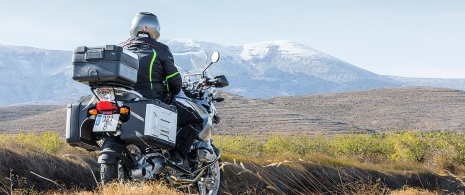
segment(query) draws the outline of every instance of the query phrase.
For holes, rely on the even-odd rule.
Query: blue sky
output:
[[[93,1],[89,0],[71,1],[49,0],[36,1],[30,0],[0,0],[0,20],[2,25],[0,33],[0,44],[8,45],[29,46],[48,49],[73,50],[76,46],[87,45],[101,45],[120,42],[129,36],[129,29],[132,18],[137,12],[148,11],[158,15],[161,25],[161,39],[191,39],[228,45],[239,45],[256,42],[278,40],[288,40],[298,42],[331,55],[354,65],[378,74],[430,78],[465,78],[465,1],[453,0],[436,1],[432,0],[393,0],[389,1],[377,0],[290,0],[286,1],[264,0],[244,0],[224,1],[202,0],[198,1],[162,0],[141,1],[134,3],[118,0],[113,1],[107,0]]]

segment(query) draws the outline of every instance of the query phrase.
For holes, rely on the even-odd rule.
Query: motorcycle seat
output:
[[[133,101],[137,99],[138,97],[135,95],[130,93],[126,93],[123,95],[119,95],[115,96],[115,100],[118,101]]]

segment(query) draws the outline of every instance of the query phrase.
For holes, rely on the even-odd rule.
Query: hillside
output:
[[[389,88],[329,94],[282,97],[253,100],[228,96],[232,101],[223,103],[218,106],[225,122],[221,124],[219,132],[223,134],[254,132],[260,133],[283,132],[291,133],[306,132],[316,133],[321,131],[339,133],[354,130],[383,131],[388,130],[440,130],[444,129],[461,130],[465,129],[465,122],[462,117],[465,110],[465,91],[426,87],[403,87],[401,88]]]
[[[341,133],[356,130],[365,130],[379,132],[389,130],[465,130],[465,122],[462,117],[465,110],[465,91],[440,88],[424,87],[402,87],[400,88],[388,88],[340,93],[298,96],[292,96],[258,99],[250,99],[222,92],[219,94],[227,100],[216,105],[222,120],[216,132],[220,134],[243,134],[248,133],[267,134],[275,132],[284,132],[288,134],[325,132],[332,133]],[[64,135],[66,118],[66,106],[18,106],[0,107],[0,132],[37,131],[54,131]]]

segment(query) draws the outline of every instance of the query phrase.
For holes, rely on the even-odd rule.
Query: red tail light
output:
[[[116,110],[119,108],[111,102],[109,101],[99,101],[96,106],[96,108],[98,112],[111,111],[111,112]]]

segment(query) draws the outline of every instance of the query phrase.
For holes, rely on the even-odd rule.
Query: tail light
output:
[[[104,112],[112,112],[118,110],[118,107],[111,102],[109,101],[99,101],[96,106],[96,108],[99,113]]]

